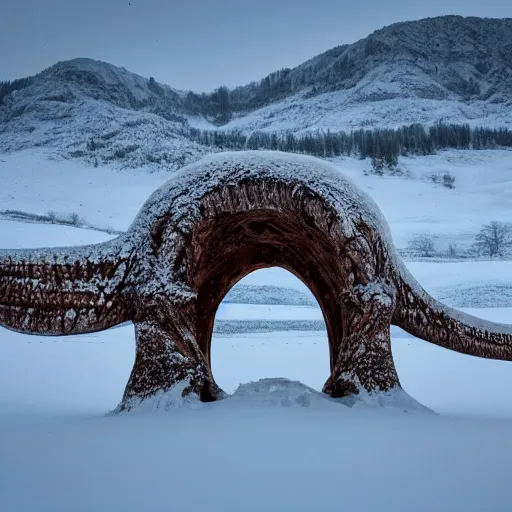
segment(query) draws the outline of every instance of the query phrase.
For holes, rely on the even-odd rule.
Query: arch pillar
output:
[[[140,404],[143,400],[152,399],[157,401],[156,405],[160,406],[160,400],[167,402],[174,400],[179,401],[188,395],[194,395],[204,402],[213,401],[223,397],[224,393],[216,384],[213,378],[209,362],[197,344],[196,336],[197,311],[195,298],[183,304],[173,305],[162,299],[148,309],[135,320],[136,355],[133,368],[124,392],[122,400],[115,412],[128,411]],[[176,396],[171,396],[176,388]]]
[[[219,275],[205,283],[197,296],[181,304],[165,303],[164,299],[153,299],[150,307],[135,320],[136,344],[136,359],[122,401],[116,411],[130,410],[143,400],[150,399],[169,401],[181,399],[190,394],[197,396],[202,401],[212,401],[222,398],[226,395],[217,385],[212,374],[210,355],[211,338],[217,305],[231,287],[233,276],[228,273]],[[390,324],[395,305],[395,297],[392,288],[383,282],[373,281],[365,285],[357,285],[340,293],[338,302],[325,297],[321,305],[326,323],[331,359],[331,373],[323,388],[324,392],[336,398],[367,391],[387,391],[400,385],[391,352]],[[177,389],[176,396],[172,396],[173,389]]]
[[[341,310],[343,334],[335,362],[331,369],[331,374],[324,386],[323,391],[336,398],[358,393],[363,390],[368,392],[379,391],[387,391],[400,385],[393,359],[391,349],[390,328],[391,320],[395,307],[395,296],[392,288],[385,283],[377,281],[373,281],[364,286],[359,284],[352,289],[343,292],[341,298]]]

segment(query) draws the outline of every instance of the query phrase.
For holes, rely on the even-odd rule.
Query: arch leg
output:
[[[331,375],[324,386],[323,391],[334,397],[341,397],[353,394],[358,394],[362,389],[368,392],[381,391],[388,391],[393,388],[400,386],[391,351],[390,329],[391,319],[395,305],[394,295],[390,288],[385,283],[373,282],[365,286],[359,285],[342,295],[342,302],[343,336],[335,363],[331,371]]]
[[[136,355],[134,365],[121,402],[115,412],[119,412],[132,409],[143,401],[149,399],[155,399],[154,408],[165,407],[173,401],[179,401],[188,395],[194,394],[203,401],[211,401],[221,398],[224,394],[216,384],[203,354],[199,349],[191,327],[190,316],[182,310],[165,323],[153,318],[143,320],[135,323],[136,343]]]

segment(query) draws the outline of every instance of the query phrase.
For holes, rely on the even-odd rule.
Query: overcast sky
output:
[[[375,30],[394,22],[448,14],[488,17],[512,17],[512,0],[262,0],[71,0],[1,0],[0,17],[0,80],[12,79],[36,73],[58,61],[78,57],[88,57],[109,62],[177,88],[208,91],[222,84],[232,87],[260,79],[270,72],[285,67],[292,67],[332,47],[359,40]]]

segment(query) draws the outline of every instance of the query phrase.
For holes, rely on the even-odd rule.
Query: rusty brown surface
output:
[[[74,334],[105,329],[130,319],[130,312],[122,297],[130,270],[129,263],[126,259],[113,257],[108,261],[90,262],[85,255],[79,259],[70,259],[64,263],[55,262],[50,251],[40,259],[24,259],[13,261],[8,258],[0,259],[0,324],[17,331],[37,334],[56,335]]]

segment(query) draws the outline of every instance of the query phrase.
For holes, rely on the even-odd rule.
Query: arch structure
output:
[[[442,305],[427,294],[405,268],[393,244],[386,221],[375,203],[331,165],[316,158],[273,152],[218,153],[184,168],[149,198],[126,233],[106,243],[81,247],[0,251],[0,324],[15,331],[45,335],[68,335],[98,331],[130,320],[136,327],[136,359],[118,411],[129,410],[145,400],[158,397],[195,395],[203,401],[213,401],[225,395],[215,382],[210,367],[210,349],[215,313],[226,292],[239,280],[254,270],[277,265],[290,271],[310,288],[323,311],[330,348],[330,372],[323,390],[335,398],[365,391],[369,392],[388,391],[400,385],[391,352],[390,325],[395,324],[418,337],[451,350],[486,358],[512,360],[512,327],[480,320]]]

